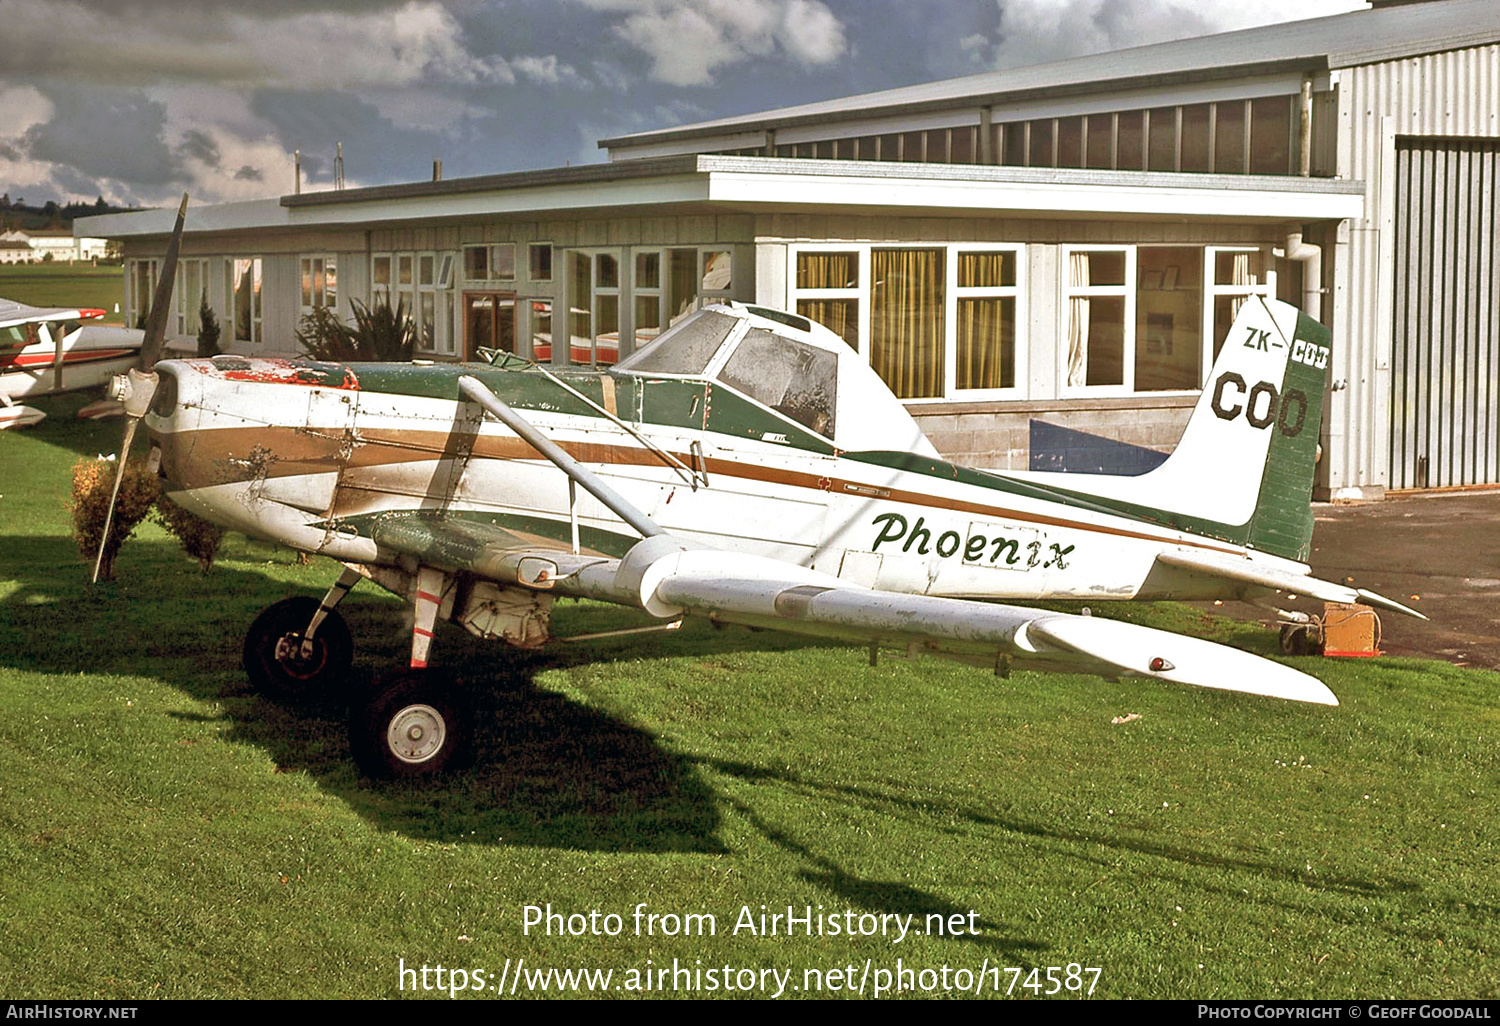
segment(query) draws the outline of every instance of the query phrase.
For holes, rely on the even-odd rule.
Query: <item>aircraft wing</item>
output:
[[[371,531],[378,544],[432,566],[483,576],[500,584],[639,607],[662,620],[695,614],[712,620],[946,656],[1008,672],[1012,665],[1058,672],[1089,673],[1111,678],[1138,677],[1335,706],[1338,699],[1319,680],[1279,663],[1210,642],[1103,618],[965,600],[871,590],[784,561],[687,545],[665,534],[640,541],[622,558],[577,553],[489,524],[403,514],[378,520]]]
[[[1361,603],[1425,619],[1425,615],[1400,603],[1364,589],[1358,589],[1254,562],[1250,559],[1216,556],[1179,548],[1158,554],[1157,561],[1163,565],[1215,577],[1326,601],[1344,603]]]

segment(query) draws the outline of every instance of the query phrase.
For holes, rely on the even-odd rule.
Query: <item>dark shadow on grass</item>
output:
[[[718,803],[691,763],[663,749],[651,735],[608,713],[533,685],[533,675],[556,664],[545,657],[526,657],[446,628],[439,639],[445,665],[464,681],[476,707],[477,758],[473,768],[413,784],[376,784],[360,778],[349,756],[345,710],[334,700],[292,709],[256,696],[240,667],[243,631],[262,607],[285,597],[285,585],[254,572],[220,565],[204,576],[169,541],[128,544],[117,581],[90,587],[82,561],[68,538],[0,538],[0,579],[20,582],[0,604],[0,666],[52,675],[113,674],[153,677],[201,701],[218,703],[229,726],[223,737],[263,748],[281,772],[304,772],[371,822],[409,837],[450,842],[519,844],[607,851],[720,851]],[[342,609],[360,648],[350,689],[355,694],[371,689],[374,667],[400,665],[409,635],[403,607],[365,586]]]
[[[1269,881],[1294,883],[1316,889],[1369,896],[1418,893],[1421,885],[1394,877],[1372,878],[1307,873],[1281,863],[1242,857],[1230,857],[1163,841],[1125,838],[1116,833],[1047,825],[1015,815],[1002,815],[962,802],[949,801],[934,793],[909,796],[870,785],[835,784],[814,780],[791,769],[776,769],[728,760],[698,759],[698,765],[745,780],[777,783],[808,794],[835,798],[881,814],[928,818],[937,815],[970,823],[976,827],[1002,831],[1037,849],[1038,857],[1065,855],[1098,863],[1103,868],[1115,863],[1111,851],[1124,850],[1187,866],[1229,869],[1253,875]]]

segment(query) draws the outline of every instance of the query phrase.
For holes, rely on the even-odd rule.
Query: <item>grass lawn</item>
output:
[[[444,627],[434,654],[473,686],[481,714],[477,766],[436,783],[378,786],[356,775],[338,706],[292,711],[255,696],[238,665],[243,630],[262,607],[291,593],[321,595],[336,568],[237,537],[207,576],[151,525],[121,553],[118,582],[93,588],[70,539],[65,502],[71,462],[117,446],[119,425],[72,421],[78,398],[59,397],[38,429],[0,433],[0,751],[0,993],[12,998],[398,997],[426,983],[487,987],[459,994],[478,1000],[544,970],[610,971],[609,990],[723,995],[755,977],[755,995],[877,983],[936,994],[965,985],[1033,997],[1054,966],[1061,998],[1096,997],[1500,997],[1499,676],[1425,661],[1293,661],[1326,680],[1344,703],[1334,709],[1166,686],[1016,672],[1008,681],[942,661],[868,660],[864,651],[696,623],[679,632],[567,646],[523,658]],[[364,584],[344,604],[357,644],[356,689],[403,658],[403,607]],[[1271,652],[1270,633],[1168,605],[1122,609],[1135,619]],[[570,602],[556,616],[562,635],[640,623],[632,612]],[[527,906],[550,907],[584,932],[568,937],[566,919],[527,928]],[[826,917],[786,935],[786,910]]]
[[[98,308],[106,311],[106,317],[98,323],[120,325],[124,323],[116,308],[123,300],[123,268],[119,266],[95,266],[82,262],[73,264],[55,263],[0,265],[0,297],[40,307]]]

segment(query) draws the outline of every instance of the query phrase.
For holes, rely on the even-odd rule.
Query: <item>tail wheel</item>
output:
[[[411,670],[387,679],[372,701],[355,710],[350,721],[350,748],[363,774],[386,779],[406,779],[437,775],[464,762],[468,754],[472,715],[455,690],[425,670]]]
[[[314,633],[310,651],[304,652],[304,634],[320,604],[317,599],[303,596],[286,599],[267,608],[251,625],[244,642],[243,665],[252,683],[260,693],[276,701],[297,701],[342,682],[352,663],[353,645],[348,626],[337,611],[330,611]]]

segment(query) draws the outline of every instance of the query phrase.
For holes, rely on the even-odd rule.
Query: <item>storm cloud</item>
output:
[[[328,187],[335,144],[343,142],[349,185],[424,178],[437,158],[451,177],[600,160],[598,138],[1254,24],[1356,10],[1360,0],[1197,0],[946,0],[938,5],[879,0],[259,0],[4,0],[0,55],[0,189],[39,198],[161,202],[186,188],[203,203],[258,198],[292,190],[293,151],[301,150],[307,188]]]

